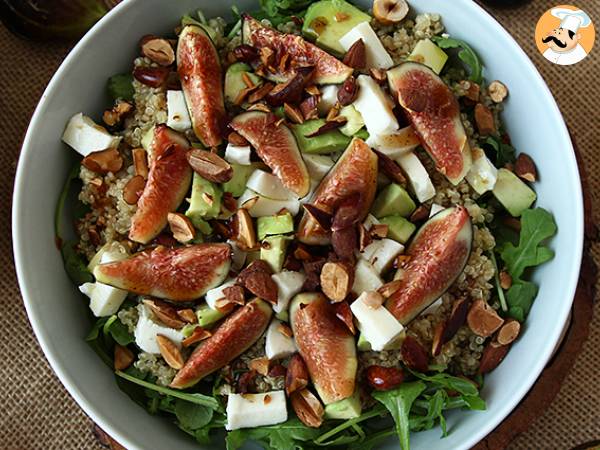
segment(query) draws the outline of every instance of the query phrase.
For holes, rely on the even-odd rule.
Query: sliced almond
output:
[[[182,345],[186,348],[192,345],[207,339],[212,336],[211,332],[202,328],[198,326],[193,331],[191,335],[182,341]]]
[[[129,180],[126,184],[123,189],[123,198],[126,203],[130,205],[135,205],[138,201],[142,194],[146,184],[146,180],[140,175],[136,175]]]
[[[109,126],[114,126],[120,123],[128,114],[132,112],[134,108],[132,104],[126,101],[119,99],[113,107],[112,109],[104,111],[103,116],[103,121]]]
[[[324,294],[333,302],[341,302],[347,297],[352,287],[354,280],[354,270],[350,265],[342,262],[327,262],[321,270],[320,279],[321,288]]]
[[[459,84],[460,88],[464,91],[464,97],[473,102],[478,102],[480,97],[480,85],[472,81],[468,80],[462,80]]]
[[[374,150],[378,157],[378,169],[386,176],[392,181],[404,187],[408,186],[407,185],[407,179],[402,169],[398,163],[385,154],[376,150]]]
[[[359,252],[363,252],[368,245],[372,243],[372,238],[371,236],[362,223],[357,224],[358,231],[359,247]]]
[[[305,90],[309,95],[314,96],[318,96],[321,94],[319,89],[317,85],[311,84],[305,88]]]
[[[240,208],[233,217],[232,222],[232,227],[234,231],[234,235],[233,238],[243,250],[248,250],[255,249],[258,244],[257,238],[253,221],[247,209],[243,208]]]
[[[230,144],[237,146],[246,146],[249,144],[247,140],[242,136],[236,132],[232,132],[228,135],[227,139]]]
[[[252,360],[247,364],[250,369],[255,371],[261,375],[265,376],[268,374],[269,370],[269,359],[265,357],[260,357],[262,358],[256,358]]]
[[[410,217],[410,221],[414,223],[415,222],[420,222],[425,220],[429,217],[430,211],[430,207],[422,204],[414,210]]]
[[[311,96],[302,101],[299,106],[305,120],[309,120],[318,118],[318,108],[317,108],[319,96],[317,95],[311,95]]]
[[[484,374],[489,372],[496,368],[502,361],[508,352],[510,347],[507,345],[503,345],[499,343],[494,341],[490,341],[484,349],[480,362],[478,373]]]
[[[387,237],[389,229],[388,225],[386,224],[373,224],[369,231],[371,237],[378,239],[382,239],[386,237]]]
[[[512,278],[509,273],[505,271],[501,271],[499,274],[500,287],[501,285],[502,289],[507,290],[511,287],[512,283]]]
[[[198,322],[198,318],[193,309],[189,308],[184,308],[186,309],[177,310],[177,315],[183,320],[189,324],[194,324]]]
[[[167,218],[168,223],[170,229],[173,236],[178,242],[183,243],[187,243],[191,241],[195,238],[196,234],[195,228],[188,217],[183,214],[179,213],[168,213]]]
[[[215,153],[199,149],[194,149],[186,153],[187,160],[194,171],[207,180],[216,183],[224,183],[230,180],[233,176],[233,170],[230,164],[218,155]]]
[[[184,327],[186,323],[181,319],[177,313],[176,309],[172,307],[165,302],[158,300],[152,300],[146,299],[142,302],[147,306],[148,306],[157,318],[163,323],[169,327],[176,329],[180,329]]]
[[[498,315],[496,311],[483,300],[476,300],[469,310],[467,317],[467,322],[470,329],[479,336],[484,337],[489,337],[502,326],[504,320]]]
[[[326,211],[316,206],[306,202],[303,206],[306,211],[309,215],[322,229],[328,231],[331,227],[332,219],[333,219],[332,215]]]
[[[436,325],[434,332],[434,336],[432,344],[432,356],[438,356],[441,352],[442,346],[450,341],[456,334],[461,326],[464,325],[469,309],[469,301],[465,298],[460,298],[454,302],[451,313],[447,320],[443,320]]]
[[[284,323],[280,323],[277,328],[277,331],[281,333],[283,335],[289,338],[290,338],[293,336],[293,332],[291,328],[287,325]]]
[[[263,99],[273,89],[275,85],[269,82],[266,82],[261,86],[249,95],[248,100],[249,103],[255,103]],[[270,109],[264,105],[267,109],[266,113],[270,111]],[[258,106],[257,104],[252,106]]]
[[[485,136],[496,133],[496,127],[493,114],[491,110],[486,106],[480,103],[475,106],[474,114],[476,125],[480,135]]]
[[[240,305],[245,305],[245,299],[244,290],[242,286],[235,285],[225,288],[223,291],[226,300],[233,304]]]
[[[337,93],[337,97],[338,101],[341,106],[346,106],[351,104],[356,98],[358,94],[359,86],[354,77],[350,75],[342,84]],[[334,119],[333,118],[327,118],[330,120]]]
[[[427,352],[416,338],[409,335],[407,335],[402,343],[401,354],[402,359],[405,365],[411,369],[420,372],[427,372],[429,357]]]
[[[251,88],[255,87],[255,84],[250,77],[246,71],[242,72],[242,79],[247,88]]]
[[[489,84],[488,88],[488,92],[492,100],[496,103],[500,103],[507,97],[508,93],[508,89],[501,81],[495,80]]]
[[[399,280],[393,280],[387,283],[386,283],[380,287],[377,291],[380,294],[386,299],[392,296],[400,287],[403,281]]]
[[[277,286],[271,277],[272,271],[268,263],[262,260],[255,260],[248,266],[239,273],[236,279],[236,283],[242,286],[256,296],[273,304],[277,304],[278,291]]]
[[[181,369],[184,364],[184,360],[180,350],[178,346],[170,339],[168,337],[161,334],[157,334],[156,338],[159,349],[162,356],[169,366],[177,370]]]
[[[255,205],[259,198],[258,196],[254,197],[253,197],[244,202],[241,206],[242,209],[248,210],[252,208]]]
[[[532,158],[528,155],[524,153],[520,153],[517,158],[515,164],[515,171],[516,175],[523,179],[532,183],[537,181],[537,170],[534,162]]]
[[[302,113],[297,107],[293,106],[288,103],[284,103],[284,112],[287,117],[293,122],[297,124],[301,124],[304,122],[304,118]]]
[[[215,301],[215,308],[221,313],[226,315],[230,313],[234,310],[235,305],[226,298],[224,297]]]
[[[370,68],[369,72],[371,76],[376,82],[380,84],[384,84],[387,79],[387,71],[383,69],[375,68]]]
[[[142,54],[161,66],[170,66],[175,60],[175,53],[170,43],[166,39],[158,38],[146,40],[142,45],[141,50]]]
[[[114,369],[121,371],[126,369],[132,364],[134,360],[134,356],[133,352],[126,347],[116,344],[114,350]]]
[[[392,24],[400,22],[405,18],[409,11],[408,3],[404,0],[375,0],[373,3],[373,14],[378,21],[384,24]]]
[[[288,364],[285,382],[285,389],[287,394],[289,395],[298,390],[305,388],[308,384],[309,376],[307,367],[303,359],[299,354],[293,355]]]
[[[316,428],[320,427],[323,421],[324,410],[323,406],[317,397],[305,388],[295,392],[291,396],[291,401],[293,408],[301,422],[309,427]]]
[[[146,180],[148,176],[148,159],[146,150],[142,148],[136,148],[132,150],[133,159],[135,174],[141,176]]]
[[[114,173],[119,171],[123,165],[123,160],[119,152],[116,148],[108,148],[108,149],[91,153],[82,160],[81,164],[88,169],[99,174],[106,174],[110,172]]]
[[[504,324],[499,331],[496,339],[499,344],[504,345],[508,345],[515,341],[519,335],[520,331],[520,323],[513,319],[508,319]]]

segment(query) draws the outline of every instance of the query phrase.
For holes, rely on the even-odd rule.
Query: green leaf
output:
[[[402,450],[409,450],[410,446],[410,442],[409,435],[410,431],[409,422],[409,414],[413,403],[426,388],[426,384],[421,381],[403,383],[399,388],[387,391],[379,391],[372,394],[374,398],[385,406],[389,411],[394,419],[396,426],[396,431],[398,435]]]
[[[521,278],[526,268],[537,266],[549,260],[554,256],[554,252],[546,246],[541,245],[545,240],[555,235],[557,231],[557,228],[552,215],[547,211],[541,208],[524,210],[521,219],[521,227],[519,243],[516,247],[511,243],[506,243],[501,252],[501,256],[506,266],[508,273],[512,276],[513,282]]]
[[[497,167],[502,167],[510,163],[514,163],[516,160],[516,149],[509,144],[505,143],[497,136],[488,136],[482,143],[484,149],[492,149],[495,154],[495,158],[491,158],[494,160]]]
[[[440,373],[430,376],[420,373],[411,371],[415,376],[434,385],[434,387],[440,387],[457,392],[462,395],[478,395],[477,387],[471,382],[462,378],[453,376],[446,373]]]
[[[108,319],[107,317],[102,317],[96,321],[92,328],[86,337],[85,340],[89,342],[96,340],[97,340],[100,334],[100,329],[101,331],[106,323],[107,323]]]
[[[61,252],[64,263],[65,270],[73,283],[77,285],[81,285],[87,282],[93,282],[94,279],[81,255],[75,250],[76,242],[74,241],[63,241],[61,248]]]
[[[110,77],[107,82],[107,90],[109,95],[113,100],[120,99],[118,98],[128,101],[132,101],[134,96],[133,77],[131,74],[127,73],[128,74],[117,74]]]
[[[235,450],[239,448],[248,440],[252,440],[262,445],[266,448],[277,450],[290,450],[304,447],[302,443],[314,440],[318,436],[321,431],[318,429],[308,427],[295,418],[279,424],[254,428],[242,429],[232,431],[227,434],[226,442],[227,450]]]
[[[122,346],[126,346],[131,343],[135,342],[135,337],[129,331],[126,325],[125,325],[118,319],[117,315],[113,315],[108,319],[104,325],[103,330],[105,335],[110,335],[118,344]]]
[[[469,71],[469,79],[480,85],[483,80],[482,72],[483,68],[479,58],[472,48],[464,41],[448,37],[435,36],[431,38],[439,47],[444,49],[451,48],[456,48],[460,49],[458,53],[459,58],[467,67]]]
[[[357,424],[376,417],[383,417],[388,412],[383,405],[377,405],[370,410],[361,414],[358,418],[348,419],[330,430],[325,432],[315,439],[314,444],[319,445],[332,441],[332,438],[338,434],[344,432],[350,428],[354,427]]]
[[[79,162],[73,165],[73,166],[69,172],[65,181],[59,197],[55,211],[55,235],[61,240],[63,236],[62,223],[62,218],[65,205],[73,182],[78,179],[80,168],[81,166]]]
[[[204,427],[211,422],[213,415],[213,409],[181,399],[177,399],[175,402],[174,412],[181,426],[191,430],[196,430]]]
[[[498,296],[502,311],[506,312],[508,311],[508,307],[504,293],[504,291],[500,284],[499,273],[498,267],[496,259],[494,250],[489,252],[490,259],[494,268],[494,279],[497,291]]]
[[[260,10],[257,14],[253,14],[254,17],[259,20],[265,18],[269,19],[274,26],[290,21],[292,16],[303,17],[306,9],[313,0],[260,0]]]
[[[534,283],[528,281],[518,280],[512,284],[506,294],[506,298],[508,306],[508,315],[520,322],[524,321],[530,310],[534,300],[537,295],[538,289]]]
[[[443,436],[447,435],[443,413],[446,400],[448,397],[447,393],[442,389],[438,389],[433,395],[427,396],[425,398],[422,402],[426,404],[427,413],[423,416],[411,417],[410,429],[414,431],[418,431],[430,429],[434,427],[439,422],[442,427]]]

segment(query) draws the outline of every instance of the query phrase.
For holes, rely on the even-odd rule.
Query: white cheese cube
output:
[[[427,171],[417,156],[413,153],[408,153],[396,159],[396,160],[406,174],[413,190],[418,199],[421,203],[431,199],[435,194],[435,189]]]
[[[265,340],[265,354],[269,360],[281,359],[291,355],[297,351],[297,348],[295,344],[294,339],[282,333],[279,329],[281,322],[275,318],[267,328]]]
[[[216,302],[221,299],[225,297],[223,290],[234,285],[235,285],[235,279],[229,279],[219,286],[208,291],[205,295],[205,299],[208,306],[212,309],[216,309]]]
[[[300,206],[300,201],[296,199],[280,200],[276,200],[262,196],[250,189],[247,189],[238,200],[238,207],[242,207],[244,203],[256,197],[257,201],[249,208],[249,212],[252,217],[259,217],[275,215],[280,211],[285,208],[294,216],[298,213]]]
[[[303,157],[305,163],[311,179],[319,181],[326,175],[333,166],[334,162],[332,158],[326,155],[322,155],[304,154]]]
[[[233,145],[229,143],[226,148],[224,157],[228,162],[243,165],[251,165],[251,146],[239,146]]]
[[[376,240],[367,246],[362,253],[362,258],[369,262],[377,272],[381,275],[391,267],[395,258],[404,251],[404,246],[396,241],[385,237],[384,239]]]
[[[167,126],[177,131],[184,132],[192,127],[191,121],[183,92],[180,90],[167,90],[167,114],[168,112]]]
[[[118,146],[121,140],[121,136],[113,136],[103,127],[97,124],[90,118],[80,113],[71,117],[62,136],[62,140],[83,156],[87,156],[91,153]]]
[[[225,426],[226,430],[230,431],[242,428],[251,428],[281,423],[287,421],[287,412],[286,401],[284,391],[272,391],[267,393],[257,394],[229,394],[226,408],[227,422]]]
[[[182,341],[185,337],[181,331],[159,324],[153,321],[149,312],[145,305],[138,305],[139,317],[134,333],[136,345],[143,351],[154,354],[160,354],[160,350],[157,343],[156,336],[159,334],[166,336],[178,346],[180,347]]]
[[[383,153],[389,157],[395,159],[403,155],[412,151],[421,143],[410,125],[395,132],[387,134],[371,135],[365,142],[371,147]]]
[[[244,265],[247,257],[247,253],[240,248],[235,241],[231,240],[227,240],[227,243],[231,246],[232,250],[232,268],[235,270],[240,270]]]
[[[352,290],[355,294],[360,295],[364,292],[369,291],[375,291],[384,284],[378,273],[370,263],[364,259],[359,259],[355,267],[355,276]]]
[[[381,88],[370,76],[364,75],[360,75],[357,79],[359,90],[357,97],[353,104],[356,110],[360,112],[364,120],[366,128],[370,135],[390,134],[398,130],[399,126],[391,107],[387,96]]]
[[[273,310],[278,314],[287,310],[291,299],[293,297],[300,292],[307,277],[303,273],[294,271],[284,271],[274,274],[271,277],[278,287],[278,297],[277,304],[273,306]]]
[[[262,170],[255,170],[248,179],[246,187],[269,199],[285,201],[297,199],[296,195],[285,187],[278,177]]]
[[[368,22],[361,22],[338,40],[340,44],[347,52],[356,41],[362,39],[365,45],[367,68],[375,68],[388,69],[394,65],[392,58],[388,53],[377,35]]]
[[[317,106],[318,114],[321,116],[325,116],[338,101],[337,96],[338,91],[339,87],[336,85],[326,85],[321,88],[320,91],[321,94]]]
[[[430,210],[429,218],[441,211],[445,209],[444,207],[436,203],[432,203]]]
[[[498,170],[487,157],[484,151],[480,148],[474,148],[472,151],[472,165],[469,171],[465,177],[467,181],[476,192],[481,195],[488,191],[492,190],[495,186],[498,174]]]
[[[371,345],[372,350],[377,351],[383,350],[387,345],[395,340],[403,332],[404,328],[388,310],[382,305],[374,309],[364,301],[369,293],[365,292],[358,297],[350,306],[352,312],[358,321],[361,332],[364,337]]]

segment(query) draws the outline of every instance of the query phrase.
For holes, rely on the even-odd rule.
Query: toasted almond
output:
[[[473,102],[478,102],[480,97],[480,88],[479,84],[469,80],[463,80],[459,82],[459,87],[464,91],[464,97]]]
[[[331,245],[336,255],[339,259],[353,263],[355,260],[355,251],[358,250],[358,234],[356,226],[350,226],[342,229],[334,229],[331,234]]]
[[[197,326],[189,337],[185,338],[182,342],[183,347],[187,348],[194,344],[202,341],[207,339],[212,336],[212,333],[206,330],[201,327]]]
[[[353,315],[349,305],[347,301],[341,301],[343,302],[338,302],[333,305],[335,311],[336,317],[344,323],[348,329],[353,335],[357,332],[354,324]]]
[[[253,221],[247,209],[240,207],[233,217],[232,222],[232,227],[234,231],[234,239],[243,249],[248,250],[256,248],[258,244],[257,238]]]
[[[484,374],[489,372],[496,368],[502,361],[508,352],[509,349],[509,345],[503,345],[499,343],[494,341],[490,341],[484,349],[480,362],[478,373]]]
[[[285,382],[285,389],[288,396],[298,390],[305,388],[308,384],[309,376],[307,368],[303,358],[298,354],[293,355],[288,364]]]
[[[232,52],[237,61],[242,61],[247,63],[251,63],[257,60],[259,56],[258,50],[254,47],[246,44],[242,44],[234,48],[233,52]]]
[[[301,261],[309,261],[313,258],[312,257],[311,253],[308,251],[306,247],[300,244],[294,251],[294,257]]]
[[[90,242],[96,247],[100,245],[101,241],[101,237],[99,233],[95,227],[89,227],[87,230]]]
[[[273,66],[274,52],[271,48],[267,47],[262,47],[259,49],[260,59],[262,63],[265,67]]]
[[[362,223],[357,224],[358,231],[359,247],[359,252],[363,252],[368,245],[372,243],[372,238],[371,236]]]
[[[251,360],[248,364],[248,366],[250,369],[255,371],[261,375],[265,376],[268,374],[269,368],[269,359],[265,357],[259,357],[261,358],[256,358]]]
[[[134,148],[132,152],[135,174],[141,176],[146,180],[148,176],[148,162],[147,153],[145,149],[141,148]]]
[[[215,309],[224,314],[228,314],[234,309],[235,305],[230,301],[226,298],[224,297],[215,301]]]
[[[389,228],[387,224],[373,224],[369,231],[371,237],[379,239],[383,239],[383,238],[387,237]]]
[[[484,300],[478,300],[474,302],[469,310],[467,317],[467,322],[470,329],[479,336],[484,337],[488,337],[490,336],[501,327],[504,321],[493,308],[488,305]]]
[[[218,154],[199,149],[193,149],[186,153],[186,155],[188,162],[194,171],[207,180],[216,183],[224,183],[230,180],[233,176],[233,170],[230,164],[218,155]]]
[[[496,127],[493,114],[491,110],[486,106],[480,103],[475,106],[474,114],[476,125],[480,135],[484,136],[496,133]]]
[[[400,254],[402,255],[398,255],[395,261],[395,267],[398,268],[402,268],[406,266],[411,259],[411,255]]]
[[[161,66],[170,66],[175,60],[175,56],[174,51],[170,43],[166,39],[158,38],[154,38],[143,43],[141,49],[142,54]]]
[[[512,283],[512,277],[506,271],[502,271],[499,273],[499,277],[500,285],[502,289],[507,290],[511,287]]]
[[[519,335],[520,331],[520,323],[513,319],[508,319],[504,324],[499,331],[496,339],[500,345],[508,345],[515,341]]]
[[[104,111],[103,116],[103,121],[109,126],[114,126],[120,123],[134,108],[132,104],[126,101],[119,99],[113,107],[109,110]]]
[[[103,179],[99,177],[96,177],[89,181],[90,182],[88,183],[97,188],[100,188],[103,184]]]
[[[393,182],[405,187],[407,186],[407,179],[402,169],[398,163],[385,154],[376,150],[374,150],[378,157],[378,169]]]
[[[293,122],[298,124],[302,124],[304,122],[304,118],[301,111],[296,107],[291,105],[288,103],[284,103],[284,112],[287,117]]]
[[[361,70],[365,68],[367,63],[366,56],[366,47],[364,43],[363,39],[359,39],[350,47],[344,56],[343,63],[352,68],[357,70]]]
[[[365,297],[363,301],[367,307],[373,309],[377,309],[381,307],[385,300],[385,298],[379,292],[375,291],[365,291]]]
[[[181,319],[190,324],[194,324],[198,322],[198,318],[193,309],[189,308],[184,308],[186,309],[181,309],[176,311],[177,314]]]
[[[434,335],[432,345],[432,355],[437,356],[441,353],[443,345],[449,342],[455,335],[461,326],[464,325],[469,308],[469,301],[465,298],[460,298],[454,302],[451,313],[447,320],[443,320],[437,324],[434,330]]]
[[[229,301],[230,303],[238,305],[245,305],[245,297],[244,290],[242,286],[235,285],[226,288],[222,291],[225,296],[225,299]]]
[[[430,207],[426,205],[422,204],[414,210],[410,217],[410,221],[414,223],[415,222],[420,222],[425,220],[429,217],[430,211]]]
[[[242,136],[236,132],[232,132],[228,135],[227,139],[230,144],[237,146],[245,146],[249,145],[249,142]]]
[[[114,173],[119,171],[123,165],[123,160],[119,152],[116,148],[108,148],[108,149],[91,153],[82,160],[81,164],[88,169],[99,174],[106,174],[110,172]]]
[[[186,323],[181,319],[176,310],[165,302],[158,300],[154,300],[146,299],[142,302],[147,306],[148,306],[157,318],[163,323],[169,327],[176,329],[180,329],[184,327]]]
[[[271,277],[272,271],[268,263],[262,260],[255,260],[248,266],[239,273],[236,279],[237,284],[242,286],[256,296],[267,301],[272,304],[276,304],[278,291],[277,286]]]
[[[301,102],[299,107],[303,115],[304,120],[314,119],[318,118],[318,108],[317,108],[319,96],[315,95],[311,95],[311,96],[307,98]]]
[[[442,320],[435,325],[434,330],[432,344],[432,348],[431,352],[433,356],[437,356],[441,353],[442,347],[444,343],[443,340],[443,336],[445,329],[446,325],[446,321]]]
[[[383,69],[375,68],[370,68],[369,72],[370,72],[371,77],[375,79],[375,81],[379,83],[380,84],[384,84],[387,79],[387,71]]]
[[[404,19],[408,13],[409,9],[408,3],[404,0],[375,0],[373,3],[373,13],[376,19],[382,23],[387,25],[397,23]]]
[[[496,103],[500,103],[507,97],[508,93],[508,89],[501,81],[495,80],[489,84],[488,88],[488,92],[492,100]]]
[[[309,427],[316,428],[320,427],[323,421],[324,410],[323,406],[316,396],[306,388],[295,392],[291,396],[291,401],[293,408],[301,422]]]
[[[537,170],[532,158],[528,155],[524,153],[520,153],[517,158],[515,164],[515,171],[516,175],[523,179],[532,183],[537,181]]]
[[[249,95],[248,100],[249,103],[255,103],[261,100],[268,94],[269,94],[275,85],[269,82],[265,82],[265,83]],[[267,109],[266,113],[270,111],[269,108],[264,105]]]
[[[400,287],[403,281],[399,280],[393,280],[383,285],[377,290],[379,294],[380,294],[386,299],[392,296]]]
[[[234,104],[238,106],[242,105],[246,100],[246,99],[250,94],[252,92],[257,89],[257,86],[251,86],[253,87],[248,87],[244,88],[239,92],[234,101]]]
[[[287,325],[284,323],[280,323],[277,328],[277,331],[281,333],[283,335],[289,338],[291,338],[293,335],[292,329]]]
[[[311,84],[305,88],[305,90],[309,95],[314,96],[318,96],[321,94],[319,89],[317,85]]]
[[[242,72],[242,79],[247,88],[252,88],[256,86],[250,77],[246,71]]]
[[[326,116],[326,121],[329,122],[333,121],[333,119],[339,115],[340,107],[339,103],[336,103],[328,112]],[[307,135],[308,138],[311,135]]]
[[[316,206],[306,202],[303,206],[306,211],[309,215],[322,229],[326,231],[330,229],[333,218],[331,214],[324,210]]]
[[[139,199],[142,194],[145,187],[146,181],[142,176],[136,175],[129,180],[126,184],[123,189],[123,197],[124,201],[130,205],[138,204],[137,203]]]
[[[255,205],[259,198],[258,196],[250,198],[241,205],[241,209],[249,210],[250,209]]]
[[[289,53],[284,53],[279,62],[278,67],[280,72],[285,72],[287,68],[290,56]]]
[[[411,369],[420,372],[427,372],[429,357],[427,352],[416,338],[409,335],[407,335],[402,343],[401,354],[402,359],[405,365]]]
[[[196,231],[190,219],[183,214],[179,213],[168,213],[167,218],[168,223],[170,229],[173,236],[178,242],[183,243],[187,243],[193,240],[196,235]]]
[[[341,302],[347,297],[352,287],[354,280],[354,270],[349,264],[341,262],[327,262],[321,270],[320,279],[321,288],[324,294],[333,302]]]
[[[184,364],[184,360],[180,350],[178,346],[170,339],[168,337],[161,334],[157,334],[156,338],[159,349],[162,356],[169,366],[177,370],[181,369]]]
[[[351,104],[356,98],[359,90],[359,86],[354,77],[352,75],[343,82],[341,87],[338,89],[337,96],[338,101],[341,106],[346,106]]]
[[[114,369],[121,371],[126,369],[132,364],[134,360],[134,356],[133,352],[126,347],[116,344],[114,350]]]

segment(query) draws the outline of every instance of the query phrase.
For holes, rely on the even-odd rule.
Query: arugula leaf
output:
[[[254,428],[240,429],[228,432],[226,439],[226,446],[227,450],[237,450],[248,440],[252,440],[262,445],[266,448],[277,450],[285,450],[300,449],[304,446],[301,443],[314,440],[318,436],[321,431],[318,429],[308,427],[295,418],[279,424]]]
[[[174,411],[180,426],[192,430],[196,430],[204,427],[210,423],[213,417],[213,409],[181,399],[177,399],[175,402]]]
[[[384,416],[387,412],[384,406],[380,405],[377,405],[370,410],[360,415],[359,417],[347,420],[339,425],[324,433],[315,439],[314,443],[317,445],[326,444],[324,443],[330,442],[330,438],[334,437],[336,434],[341,433],[359,423],[379,416]]]
[[[109,317],[103,327],[103,331],[105,335],[110,335],[118,344],[122,346],[126,346],[131,343],[135,342],[135,337],[129,331],[126,325],[125,325],[118,319],[117,314]]]
[[[433,395],[425,396],[425,399],[421,402],[426,403],[427,414],[423,416],[410,417],[410,429],[413,431],[417,431],[426,430],[434,427],[438,420],[442,428],[442,434],[444,437],[447,435],[446,424],[443,412],[446,400],[448,397],[447,393],[442,389],[438,389]]]
[[[495,283],[500,304],[503,311],[506,312],[508,311],[508,307],[504,293],[504,291],[500,284],[499,273],[498,267],[496,259],[494,249],[490,253],[490,259],[494,268],[494,279]]]
[[[453,376],[446,373],[440,373],[430,376],[420,373],[411,371],[411,373],[422,380],[433,384],[434,387],[440,387],[457,392],[463,395],[478,395],[477,387],[471,382],[462,378]]]
[[[557,228],[552,215],[547,211],[542,208],[524,210],[521,219],[521,227],[519,243],[516,247],[511,243],[506,243],[500,253],[508,272],[514,280],[520,279],[526,268],[539,265],[549,260],[554,256],[554,252],[546,246],[541,245],[542,242],[556,234]]]
[[[119,99],[119,98],[124,100],[131,101],[133,100],[134,93],[133,82],[133,76],[128,73],[126,74],[117,74],[110,77],[107,82],[107,90],[109,95],[113,101]]]
[[[506,296],[508,307],[508,315],[520,322],[524,322],[524,321],[530,310],[539,288],[533,283],[528,281],[518,280],[512,284],[506,294]]]
[[[483,141],[482,145],[484,148],[490,148],[494,150],[495,154],[495,158],[493,158],[497,167],[502,167],[509,163],[514,163],[516,160],[516,152],[515,148],[510,145],[505,143],[497,136],[489,136]]]
[[[94,279],[81,255],[74,249],[77,244],[76,241],[63,241],[61,248],[61,253],[64,263],[65,271],[74,284],[79,285],[89,282],[93,282]]]
[[[404,383],[399,387],[393,390],[385,391],[379,391],[372,394],[374,398],[385,406],[390,412],[396,424],[396,431],[398,435],[400,444],[403,450],[409,450],[410,446],[410,442],[409,435],[410,431],[409,422],[409,414],[413,403],[426,388],[426,384],[421,381]]]
[[[445,49],[452,48],[456,48],[460,49],[458,53],[459,59],[469,68],[469,79],[480,85],[483,80],[482,72],[483,68],[479,58],[472,48],[465,42],[461,40],[448,37],[435,36],[431,38],[439,47]]]
[[[265,18],[269,19],[274,26],[290,21],[292,16],[303,17],[306,9],[313,0],[260,0],[260,11],[253,16],[259,20]]]

